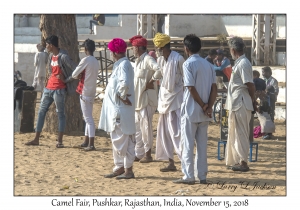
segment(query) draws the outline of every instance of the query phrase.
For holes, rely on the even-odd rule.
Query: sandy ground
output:
[[[154,196],[163,195],[171,196],[180,195],[184,195],[191,196],[195,195],[220,196],[224,195],[228,196],[233,195],[241,196],[246,195],[265,195],[269,196],[278,195],[286,196],[286,126],[285,122],[277,121],[273,140],[268,140],[254,139],[259,144],[258,157],[258,161],[249,163],[250,171],[245,173],[231,171],[225,166],[225,162],[217,160],[217,147],[220,134],[220,129],[218,125],[211,123],[208,129],[208,171],[207,179],[210,185],[203,185],[197,184],[193,185],[173,184],[172,180],[177,179],[182,177],[181,166],[178,157],[175,158],[175,164],[179,170],[175,172],[170,172],[162,173],[158,169],[167,165],[167,162],[153,162],[146,164],[135,162],[134,165],[135,179],[126,180],[106,179],[104,175],[110,173],[113,167],[112,151],[112,147],[110,139],[105,132],[97,130],[95,142],[96,151],[90,152],[85,152],[79,149],[71,147],[80,144],[83,140],[83,132],[76,136],[64,136],[64,142],[65,148],[59,149],[55,148],[56,140],[56,136],[48,133],[42,133],[42,137],[40,141],[40,146],[25,146],[24,143],[34,138],[34,133],[20,134],[15,134],[14,143],[14,195],[18,196],[37,195],[67,195],[72,196],[77,195],[86,196],[112,196],[117,195],[122,196],[126,195],[131,196],[150,195]],[[93,115],[97,127],[99,119],[101,107],[101,103],[98,99],[94,105],[94,110]],[[157,112],[154,117],[153,124],[155,129],[154,134],[156,138],[156,128],[158,117]],[[155,156],[155,142],[154,140],[153,156]],[[255,124],[258,124],[258,120],[255,120]],[[36,111],[39,106],[37,103]]]

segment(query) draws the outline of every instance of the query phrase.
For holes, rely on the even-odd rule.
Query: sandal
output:
[[[132,173],[126,174],[124,173],[116,177],[116,179],[128,179],[135,178],[134,173]]]
[[[56,148],[64,148],[64,145],[61,143],[57,143],[56,146]]]
[[[140,161],[140,159],[136,157],[135,157],[134,161],[136,162]]]
[[[84,151],[88,152],[86,151],[93,151],[97,149],[93,146],[89,146],[89,147],[84,148]]]
[[[143,157],[142,160],[141,158],[139,162],[142,163],[146,163],[153,162],[153,158],[151,157]]]
[[[237,165],[239,166],[233,166],[232,169],[234,171],[238,171],[245,172],[249,171],[249,167],[247,167],[249,166],[245,167],[241,165]]]
[[[75,148],[83,148],[88,147],[88,143],[84,144],[86,143],[82,143],[82,144],[75,146],[72,147]]]
[[[168,166],[164,168],[161,168],[160,171],[163,172],[172,172],[177,171],[177,170],[176,166],[172,167]]]
[[[88,147],[88,143],[83,143],[78,146],[82,147]]]
[[[227,169],[231,169],[236,166],[240,166],[239,162],[238,164],[236,164],[232,166],[227,166]]]
[[[124,171],[121,173],[113,172],[113,173],[105,175],[104,177],[107,178],[111,178],[116,177],[121,175],[126,171]]]

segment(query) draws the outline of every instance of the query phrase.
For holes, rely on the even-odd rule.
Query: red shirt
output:
[[[76,90],[76,92],[80,94],[81,95],[82,95],[83,85],[84,87],[85,74],[85,70],[81,73],[82,75],[81,80],[80,80]]]
[[[51,64],[52,72],[52,73],[48,81],[46,88],[49,89],[54,90],[66,88],[66,86],[64,82],[56,77],[58,75],[62,72],[58,64],[58,56],[52,56]]]

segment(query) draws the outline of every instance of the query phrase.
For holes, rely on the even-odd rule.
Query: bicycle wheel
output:
[[[222,98],[221,98],[217,100],[214,105],[213,110],[213,119],[215,123],[219,123],[220,121],[221,116],[221,112]]]

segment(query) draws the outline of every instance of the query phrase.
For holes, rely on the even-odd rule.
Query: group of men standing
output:
[[[187,35],[184,39],[184,49],[189,58],[185,61],[181,55],[171,49],[171,40],[169,36],[158,32],[153,40],[156,49],[157,61],[147,53],[147,40],[138,34],[130,39],[136,59],[133,67],[125,54],[127,46],[124,40],[117,38],[113,39],[108,45],[112,57],[115,62],[110,80],[106,90],[98,128],[110,132],[113,148],[113,154],[115,166],[112,173],[105,176],[107,178],[127,179],[134,178],[133,167],[134,160],[143,163],[148,163],[153,161],[152,153],[153,137],[152,119],[156,109],[159,113],[156,142],[156,159],[169,161],[169,166],[160,169],[161,172],[177,171],[174,162],[174,150],[180,160],[183,174],[183,178],[174,181],[174,183],[195,184],[194,165],[196,166],[200,183],[206,183],[207,168],[207,144],[208,138],[207,133],[208,125],[211,120],[212,108],[217,94],[216,77],[214,66],[198,55],[201,48],[201,40],[193,34]],[[226,163],[232,166],[232,170],[239,171],[248,171],[247,158],[249,147],[249,122],[253,109],[254,99],[252,71],[251,65],[244,54],[244,41],[238,37],[233,37],[229,43],[232,56],[238,62],[233,71],[229,86],[229,92],[226,106],[229,110],[230,130],[226,155]],[[157,89],[156,81],[162,79],[159,93]],[[194,146],[196,140],[196,163],[194,164]]]
[[[197,175],[201,184],[205,184],[208,169],[207,162],[207,144],[208,138],[207,131],[217,93],[215,67],[198,55],[201,48],[201,40],[194,34],[187,35],[184,39],[184,50],[189,59],[185,60],[179,53],[171,50],[171,40],[169,36],[158,32],[153,40],[156,49],[157,61],[147,53],[147,40],[138,34],[130,39],[136,59],[134,69],[126,56],[127,43],[122,39],[114,38],[108,45],[111,58],[114,62],[113,68],[109,83],[106,88],[98,128],[104,130],[110,134],[113,148],[114,167],[112,173],[105,175],[105,178],[128,179],[134,178],[133,165],[134,161],[145,163],[152,162],[153,132],[152,121],[156,108],[159,113],[156,142],[156,159],[169,161],[169,166],[160,169],[161,172],[177,171],[174,161],[174,150],[180,160],[184,177],[174,181],[174,183],[195,184],[194,165],[197,167]],[[93,56],[95,49],[95,43],[91,40],[85,40],[85,51],[87,56],[76,66],[58,46],[58,39],[55,35],[46,39],[48,51],[52,52],[48,62],[51,75],[48,83],[44,90],[39,113],[35,139],[25,145],[39,145],[39,138],[43,125],[46,112],[53,101],[56,103],[59,120],[59,134],[57,148],[63,148],[62,137],[65,124],[64,109],[64,100],[65,92],[79,92],[81,105],[86,124],[85,140],[79,147],[85,147],[86,151],[95,150],[94,143],[95,132],[92,111],[93,97],[95,93],[98,64]],[[234,37],[229,40],[230,52],[236,63],[232,70],[231,76],[228,88],[228,95],[225,109],[229,109],[229,127],[228,142],[226,152],[226,164],[232,166],[232,170],[239,171],[248,171],[247,158],[249,147],[249,122],[254,105],[255,99],[251,64],[244,54],[245,45],[242,39],[238,37]],[[197,154],[194,163],[194,147],[195,141]],[[158,80],[162,80],[158,93],[157,86]],[[78,85],[76,89],[73,85]]]

